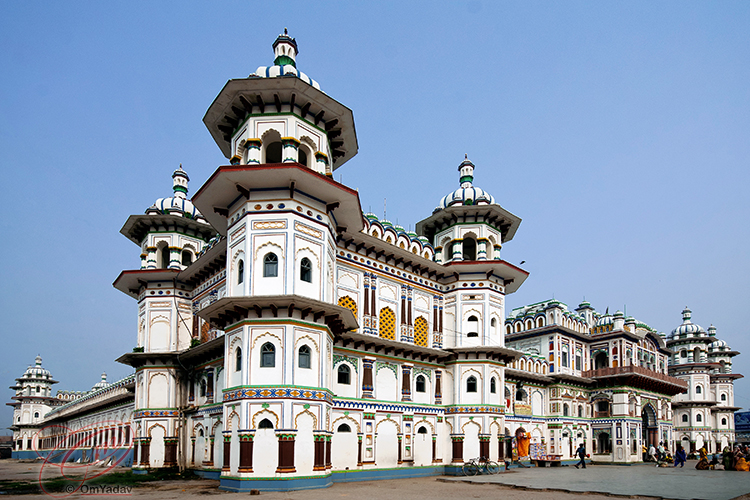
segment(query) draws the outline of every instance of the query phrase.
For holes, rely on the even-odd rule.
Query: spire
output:
[[[37,355],[36,359],[35,357],[35,366],[40,367],[41,367],[42,363],[42,358],[40,355]]]
[[[295,39],[288,36],[287,28],[284,28],[284,33],[278,36],[273,44],[274,54],[274,65],[284,66],[285,65],[290,65],[296,68],[296,55],[299,53]]]
[[[690,323],[691,321],[691,313],[692,311],[686,306],[684,310],[682,312],[683,319],[683,323]]]
[[[188,184],[189,178],[186,172],[182,168],[181,162],[179,168],[175,170],[172,176],[173,180],[173,189],[175,197],[185,199],[188,192]]]
[[[472,187],[473,178],[474,164],[468,159],[468,155],[465,153],[465,160],[460,164],[458,169],[460,173],[460,184],[462,188],[467,188]]]

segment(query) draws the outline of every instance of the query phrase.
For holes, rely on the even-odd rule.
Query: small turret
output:
[[[278,36],[273,44],[274,54],[274,64],[279,66],[290,65],[296,68],[296,56],[298,53],[298,48],[295,39],[288,36],[287,28],[284,28],[284,33]]]

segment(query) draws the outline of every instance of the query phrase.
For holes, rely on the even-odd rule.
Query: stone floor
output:
[[[694,468],[697,461],[688,461],[684,468],[668,467],[664,468],[643,464],[628,466],[602,465],[590,465],[585,469],[576,469],[572,467],[515,469],[495,475],[484,475],[471,478],[463,477],[442,477],[439,481],[453,481],[480,484],[499,484],[527,488],[531,490],[546,490],[553,489],[566,492],[590,492],[628,496],[647,496],[666,499],[685,500],[691,499],[712,500],[730,500],[750,494],[750,473],[718,470],[699,471]]]

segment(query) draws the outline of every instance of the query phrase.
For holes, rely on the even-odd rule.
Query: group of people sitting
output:
[[[749,451],[747,446],[737,444],[732,452],[729,446],[725,447],[721,454],[717,453],[712,455],[711,461],[709,461],[707,451],[705,446],[699,449],[699,460],[696,465],[696,469],[701,470],[712,470],[717,468],[717,466],[723,466],[723,470],[746,471],[750,471],[750,466],[747,461]]]
[[[725,470],[742,471],[750,471],[750,465],[747,460],[750,459],[750,449],[745,445],[737,444],[732,452],[729,446],[725,447],[722,453],[717,453],[712,455],[710,461],[706,447],[704,446],[698,450],[699,460],[695,467],[697,470],[713,470],[720,466]],[[658,466],[666,466],[673,463],[675,468],[678,466],[683,467],[687,459],[687,451],[678,443],[676,451],[673,457],[666,449],[661,441],[657,449],[653,444],[649,446],[648,450],[644,449],[645,461],[654,462]]]

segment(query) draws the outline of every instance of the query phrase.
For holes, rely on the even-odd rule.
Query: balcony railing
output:
[[[582,372],[582,376],[588,378],[593,378],[627,374],[637,374],[656,379],[672,384],[687,388],[687,382],[677,378],[639,366],[631,365],[627,366],[602,368],[594,370],[590,370]]]

